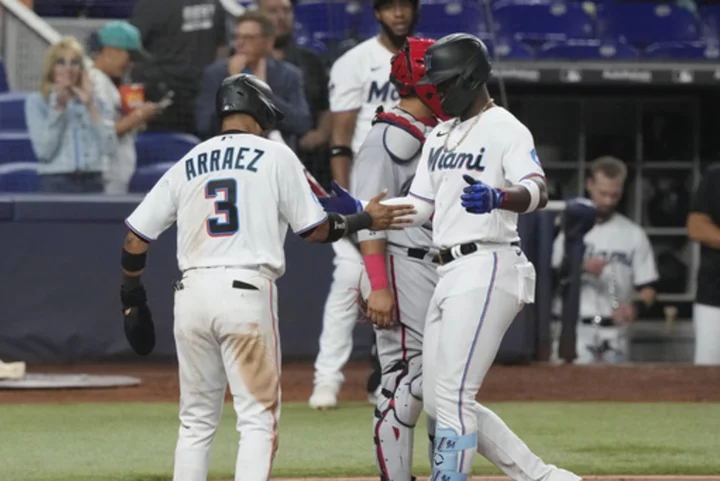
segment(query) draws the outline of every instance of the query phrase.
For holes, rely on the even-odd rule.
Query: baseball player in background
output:
[[[693,319],[695,339],[694,364],[699,365],[720,365],[720,197],[716,190],[720,180],[720,164],[710,166],[704,173],[697,190],[694,194],[687,221],[688,235],[691,240],[699,242],[701,247],[699,268],[697,274],[697,287],[693,311]]]
[[[179,268],[183,279],[176,284],[174,333],[178,356],[180,389],[180,430],[175,454],[174,481],[206,481],[212,441],[220,421],[225,390],[229,382],[241,437],[238,451],[235,480],[264,481],[269,477],[277,444],[277,425],[280,414],[280,342],[278,337],[276,281],[286,270],[283,248],[288,226],[308,242],[332,242],[363,229],[391,228],[394,216],[401,214],[377,203],[381,194],[365,212],[345,217],[325,213],[306,180],[301,162],[287,146],[259,136],[272,128],[283,116],[273,105],[271,89],[264,82],[250,75],[240,74],[227,78],[218,90],[217,105],[223,133],[198,145],[167,171],[126,221],[129,229],[122,254],[123,282],[121,293],[127,334],[135,349],[144,332],[151,337],[152,321],[141,279],[149,243],[177,222]],[[139,347],[151,349],[153,340]]]
[[[580,299],[580,318],[577,326],[576,363],[585,364],[599,361],[618,362],[629,362],[630,346],[628,326],[647,311],[655,301],[656,293],[653,284],[658,278],[653,250],[647,235],[641,227],[615,210],[622,197],[628,169],[621,160],[610,156],[605,156],[592,161],[586,186],[590,199],[596,207],[596,224],[584,237],[585,251]],[[552,266],[563,276],[565,235],[561,232],[556,239],[553,248]],[[634,301],[636,293],[640,296],[638,302]]]
[[[358,238],[367,276],[363,276],[362,296],[367,299],[367,314],[375,325],[376,343],[381,371],[381,392],[377,398],[374,416],[373,436],[376,447],[376,463],[382,479],[389,481],[411,481],[414,427],[422,411],[422,352],[424,325],[429,302],[438,278],[433,258],[438,254],[432,247],[432,226],[428,224],[387,235],[383,232],[369,234],[359,233]],[[373,121],[372,128],[355,157],[352,174],[351,190],[358,198],[371,198],[372,194],[387,189],[390,198],[406,195],[415,173],[425,137],[436,124],[438,117],[446,119],[441,110],[435,87],[431,85],[415,86],[425,74],[424,55],[433,40],[408,37],[406,45],[393,57],[390,79],[402,99],[392,110],[379,112]],[[435,429],[428,423],[429,433]]]
[[[505,332],[525,304],[534,302],[536,271],[520,248],[517,227],[518,214],[535,211],[547,204],[547,189],[543,170],[537,157],[531,132],[509,112],[493,103],[486,86],[491,70],[487,49],[479,39],[469,34],[453,34],[439,40],[427,50],[425,58],[426,76],[418,85],[436,85],[443,112],[455,119],[440,124],[427,136],[408,196],[383,201],[390,205],[412,203],[418,212],[411,216],[413,227],[423,226],[432,216],[433,243],[439,250],[438,282],[432,295],[426,319],[422,361],[424,409],[435,425],[434,450],[431,480],[467,481],[475,453],[479,452],[513,480],[574,481],[581,479],[574,474],[543,462],[493,412],[475,401],[486,374],[494,360]],[[339,196],[325,201],[326,209],[355,212],[357,200],[335,184],[333,188]]]
[[[396,89],[389,80],[391,57],[402,47],[407,37],[411,34],[418,19],[419,9],[419,0],[373,0],[375,16],[380,26],[380,33],[346,52],[333,64],[330,74],[329,94],[332,119],[331,148],[331,169],[333,179],[343,187],[349,188],[352,162],[371,128],[376,109],[381,105],[388,112],[399,99]],[[333,244],[335,253],[333,278],[324,309],[323,325],[315,367],[314,389],[309,401],[310,407],[322,409],[336,407],[338,393],[344,381],[342,370],[349,358],[352,350],[352,333],[359,314],[357,303],[357,291],[363,270],[362,259],[357,247],[348,239]],[[374,388],[369,381],[370,396],[369,400],[375,403]]]

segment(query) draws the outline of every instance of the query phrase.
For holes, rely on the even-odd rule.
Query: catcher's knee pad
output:
[[[442,428],[436,430],[435,445],[435,450],[433,462],[433,474],[431,479],[441,479],[444,481],[466,481],[468,477],[468,473],[463,473],[459,458],[462,451],[477,449],[477,433],[471,433],[466,435],[460,436],[452,428]]]
[[[382,392],[377,404],[376,417],[381,418],[391,414],[387,411],[391,411],[398,422],[408,427],[414,427],[422,411],[422,362],[421,355],[416,355],[407,360],[399,361],[382,375]]]

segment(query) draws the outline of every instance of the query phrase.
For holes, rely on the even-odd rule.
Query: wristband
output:
[[[534,180],[526,179],[521,181],[518,185],[521,185],[527,189],[530,195],[530,201],[528,207],[524,212],[525,213],[532,212],[536,210],[539,204],[541,195],[540,192],[540,187]]]
[[[384,254],[369,254],[362,257],[366,268],[371,287],[373,291],[389,288],[389,283],[387,273],[386,263]]]
[[[351,160],[353,157],[353,152],[351,148],[347,146],[332,146],[330,154],[330,158],[337,157],[349,157]]]

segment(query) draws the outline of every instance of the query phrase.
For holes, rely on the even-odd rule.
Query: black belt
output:
[[[452,254],[452,249],[445,249],[440,251],[438,255],[438,263],[442,265],[449,263],[457,258]],[[473,242],[460,245],[460,256],[464,256],[476,252],[478,249],[478,244]],[[509,244],[510,246],[519,247],[521,243],[517,242],[513,242]],[[497,244],[500,246],[504,244]]]
[[[429,250],[418,248],[408,248],[407,251],[408,257],[409,257],[421,260],[426,260],[426,256],[431,252]],[[431,262],[435,263],[439,263],[439,259],[437,255],[432,257]]]
[[[610,327],[614,326],[614,324],[612,318],[604,317],[602,317],[599,326],[604,327]],[[595,318],[582,318],[581,320],[582,324],[591,325],[593,324],[593,319]]]

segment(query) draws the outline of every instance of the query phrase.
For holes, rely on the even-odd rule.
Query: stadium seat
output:
[[[86,11],[86,0],[33,0],[33,9],[38,16],[45,17],[78,17]]]
[[[4,62],[1,58],[0,61],[0,93],[3,93],[9,91],[9,86],[5,67]]]
[[[672,42],[668,43],[659,43],[651,44],[644,52],[643,57],[647,59],[658,60],[682,60],[691,61],[689,60],[704,61],[711,60],[717,62],[720,56],[720,51],[717,45],[710,46],[703,42]]]
[[[511,39],[496,39],[496,43],[494,43],[489,39],[481,37],[487,47],[489,52],[493,58],[496,54],[500,59],[513,60],[535,59],[535,54],[534,49],[525,43]]]
[[[458,0],[440,3],[422,4],[419,21],[415,29],[418,36],[438,39],[449,34],[459,32],[470,33],[474,35],[481,35],[488,32],[484,12],[479,5],[463,2]]]
[[[0,165],[0,192],[7,193],[22,193],[37,192],[39,185],[37,170],[37,164],[33,162],[20,162],[8,164]]]
[[[175,162],[179,160],[196,145],[199,143],[199,138],[188,134],[174,133],[148,132],[137,135],[135,143],[137,152],[137,163],[138,167],[151,165],[166,162]]]
[[[0,131],[0,164],[20,162],[33,162],[37,160],[33,149],[28,132],[4,132]]]
[[[704,27],[704,36],[716,39],[720,38],[720,4],[713,4],[699,5],[699,12],[701,19],[702,26]]]
[[[130,193],[146,193],[153,187],[162,176],[175,162],[163,162],[148,166],[138,167],[130,181],[129,190]]]
[[[0,131],[26,131],[27,127],[25,119],[25,101],[29,93],[27,92],[6,92],[0,94]]]
[[[543,41],[562,41],[568,39],[585,39],[594,37],[594,27],[592,18],[581,5],[572,3],[550,2],[543,0],[508,0],[504,2],[499,2],[493,6],[493,18],[496,32],[504,36],[514,35],[517,39],[536,42]]]
[[[313,40],[324,42],[330,39],[341,39],[345,38],[352,27],[351,22],[351,5],[344,2],[332,2],[328,3],[319,1],[298,4],[295,9],[295,21],[301,25],[308,31],[312,32]]]
[[[135,0],[87,0],[88,7],[87,10],[87,16],[91,18],[124,19],[129,19],[132,15],[135,3]]]
[[[570,40],[566,42],[549,42],[541,46],[537,53],[537,57],[543,59],[572,60],[634,60],[638,58],[638,52],[631,46],[622,42],[604,41],[593,39],[591,40]]]
[[[605,6],[602,15],[607,29],[606,33],[625,40],[629,43],[638,46],[645,46],[653,43],[664,42],[684,42],[697,40],[700,33],[700,27],[692,13],[687,9],[673,5],[661,3],[623,2],[615,2]]]

